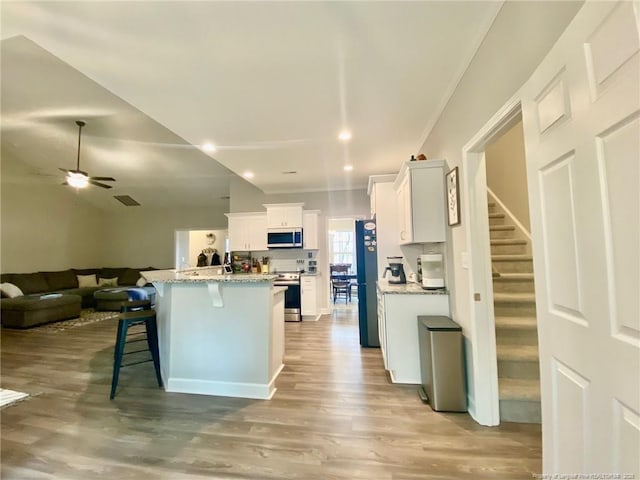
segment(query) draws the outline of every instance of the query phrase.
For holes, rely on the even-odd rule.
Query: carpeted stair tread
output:
[[[533,281],[534,277],[533,273],[510,273],[501,273],[499,277],[501,281],[529,281],[529,280]]]
[[[497,255],[492,255],[491,257],[492,261],[497,261],[501,262],[510,261],[531,261],[533,260],[531,255],[517,254],[499,254]]]
[[[511,293],[496,292],[494,295],[494,303],[535,303],[535,294],[526,292]]]
[[[518,239],[493,239],[489,242],[492,246],[505,245],[526,245],[527,241],[526,240]]]
[[[497,357],[499,361],[531,362],[538,362],[538,349],[536,345],[519,345],[505,344],[503,345],[499,344],[496,346],[497,352]]]
[[[540,402],[540,387],[539,380],[533,379],[519,379],[501,378],[499,381],[499,396],[500,400],[536,401]]]
[[[514,231],[515,227],[512,225],[490,225],[489,228],[490,231]]]
[[[501,213],[489,213],[489,218],[505,218],[505,214]]]
[[[504,329],[523,330],[537,330],[537,321],[535,317],[519,316],[497,316],[495,319],[496,328]]]

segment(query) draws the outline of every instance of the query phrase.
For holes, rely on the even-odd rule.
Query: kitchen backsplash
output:
[[[308,260],[315,260],[315,254],[316,253],[298,249],[284,249],[282,250],[272,250],[261,252],[252,252],[252,257],[260,260],[264,257],[269,257],[269,270],[271,273],[276,272],[286,272],[303,270],[308,271]],[[309,257],[309,253],[311,253],[312,257]]]

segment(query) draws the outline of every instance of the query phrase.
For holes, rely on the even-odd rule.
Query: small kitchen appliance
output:
[[[445,287],[444,272],[444,266],[443,255],[438,253],[427,254],[421,255],[422,283],[422,289],[437,289]]]
[[[399,256],[391,256],[386,258],[389,264],[385,269],[383,276],[385,279],[387,271],[391,272],[391,278],[387,281],[391,284],[406,284],[406,278],[402,261],[403,257]]]

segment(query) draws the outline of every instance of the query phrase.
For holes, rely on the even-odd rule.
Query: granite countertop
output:
[[[426,290],[422,288],[420,284],[411,282],[407,282],[406,284],[389,284],[389,282],[384,280],[379,280],[377,283],[377,289],[380,293],[387,294],[415,294],[438,295],[447,295],[448,293],[447,289]]]
[[[148,282],[167,283],[198,283],[221,282],[246,283],[268,282],[274,280],[278,276],[271,274],[213,274],[206,272],[200,272],[196,270],[190,269],[185,271],[171,270],[158,270],[141,272],[141,274]]]

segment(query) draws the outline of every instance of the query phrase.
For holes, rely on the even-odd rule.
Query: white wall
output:
[[[153,267],[158,268],[173,268],[175,261],[175,231],[213,228],[226,229],[227,223],[224,211],[207,208],[161,209],[150,209],[143,207],[123,207],[123,212],[104,214],[103,221],[106,229],[104,247],[105,252],[104,257],[105,266]]]
[[[104,260],[102,246],[105,230],[102,212],[88,204],[74,190],[58,185],[38,185],[2,184],[1,197],[1,247],[0,254],[2,272],[21,273],[39,271],[52,271],[73,268],[102,267]]]

